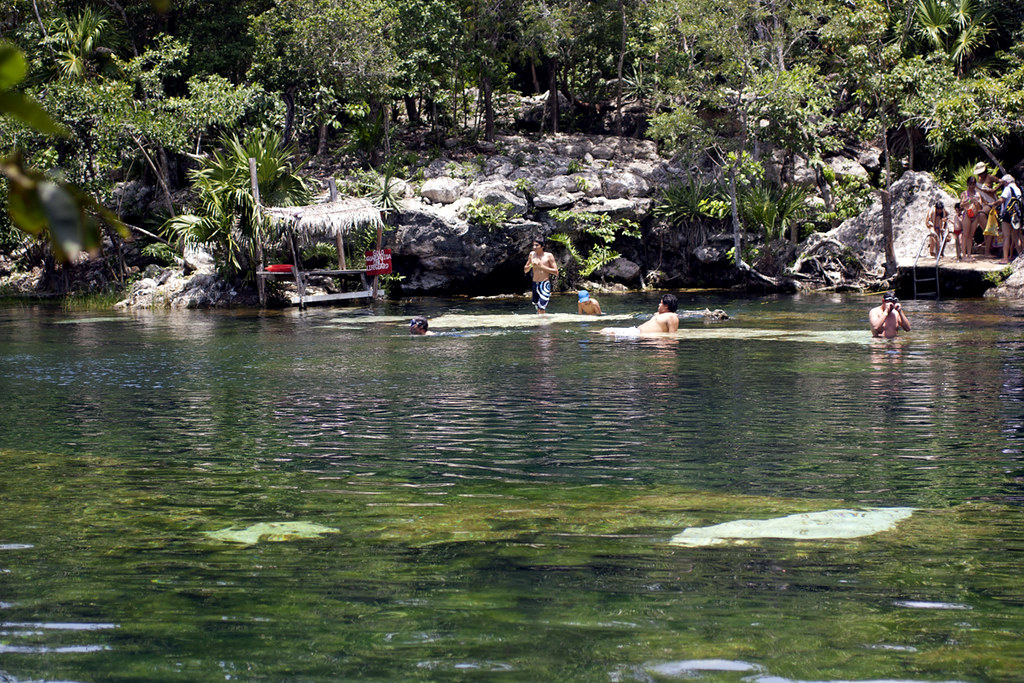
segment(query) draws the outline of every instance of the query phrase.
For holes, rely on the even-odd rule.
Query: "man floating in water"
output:
[[[678,331],[679,319],[677,312],[678,305],[677,298],[671,294],[664,294],[660,300],[656,314],[649,320],[638,326],[624,328],[612,327],[601,329],[601,334],[620,336],[636,336],[655,335],[667,333],[674,333]]]
[[[553,254],[544,250],[544,239],[539,236],[532,241],[532,248],[524,268],[524,273],[532,272],[533,281],[532,286],[532,301],[536,308],[538,314],[546,314],[546,309],[552,293],[552,279],[558,275],[558,267]]]
[[[910,331],[911,327],[908,318],[904,312],[897,296],[894,291],[888,291],[883,296],[883,303],[869,311],[869,321],[873,337],[896,338],[901,328],[906,331]]]

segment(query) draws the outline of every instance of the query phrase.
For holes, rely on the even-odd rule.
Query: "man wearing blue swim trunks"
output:
[[[524,268],[524,273],[532,271],[532,301],[537,310],[538,314],[545,314],[552,292],[552,279],[558,275],[558,267],[553,254],[544,250],[544,241],[542,237],[536,237],[532,243],[532,248]]]

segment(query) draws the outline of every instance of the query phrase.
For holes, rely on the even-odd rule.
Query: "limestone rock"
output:
[[[869,180],[869,175],[865,167],[855,160],[841,156],[827,158],[826,162],[834,172],[837,178],[854,177],[867,181]]]
[[[627,283],[639,283],[641,274],[641,267],[637,264],[625,258],[619,257],[607,264],[598,271],[601,276],[615,281]]]
[[[632,197],[643,197],[650,193],[650,184],[641,176],[628,172],[606,173],[603,180],[604,196],[614,199]]]
[[[471,185],[469,189],[474,199],[481,201],[489,205],[507,204],[513,207],[512,211],[516,215],[523,215],[528,212],[529,207],[524,197],[518,192],[513,183],[506,181],[487,181]]]
[[[425,181],[420,191],[421,196],[434,202],[441,204],[450,204],[454,202],[462,196],[464,188],[464,183],[460,180],[448,177],[436,177]]]
[[[907,172],[891,187],[891,197],[895,255],[900,263],[912,263],[927,235],[925,220],[927,213],[940,199],[951,213],[956,200],[942,189],[930,174],[925,172]],[[885,256],[881,202],[879,198],[862,214],[846,221],[832,231],[811,236],[803,248],[829,236],[850,247],[872,275],[881,276],[885,268]]]
[[[997,287],[987,290],[984,295],[985,297],[1015,299],[1024,299],[1024,256],[1018,256],[1013,262],[1014,272],[1003,282]]]
[[[801,156],[796,156],[793,161],[790,171],[790,182],[801,185],[812,186],[816,185],[817,181],[817,175],[812,167],[810,166],[805,158]]]
[[[534,207],[541,210],[556,209],[562,209],[572,205],[576,202],[576,198],[564,191],[560,191],[552,194],[538,194],[533,200]]]

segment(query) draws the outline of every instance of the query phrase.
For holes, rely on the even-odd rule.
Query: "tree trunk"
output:
[[[327,152],[327,142],[328,128],[326,120],[322,120],[318,125],[318,142],[316,156],[324,156]]]
[[[622,137],[622,102],[624,58],[626,50],[627,38],[627,26],[625,5],[623,0],[618,1],[621,19],[621,35],[620,50],[617,67],[616,122],[616,136]]]
[[[439,125],[439,117],[436,98],[432,97],[429,99],[431,128],[431,135],[435,142],[439,144],[442,140],[441,131]]]
[[[41,18],[36,0],[33,0],[32,4],[35,15],[38,23],[40,27],[44,38],[48,38],[47,30],[44,23]],[[53,50],[52,45],[50,50]]]
[[[742,267],[741,236],[741,226],[738,211],[738,201],[736,185],[736,170],[737,160],[729,169],[729,192],[734,238],[734,251],[735,263],[738,269]]]
[[[914,169],[914,143],[910,126],[905,126],[904,130],[908,148],[908,169],[913,172]]]
[[[146,150],[141,141],[138,137],[132,136],[133,141],[134,141],[156,177],[158,183],[163,191],[167,208],[171,217],[175,217],[175,213],[172,196],[163,173]]]
[[[559,118],[560,114],[559,110],[558,93],[558,61],[556,57],[549,60],[549,74],[548,107],[551,117],[551,132],[556,135],[559,131]]]
[[[294,99],[293,95],[289,92],[285,92],[282,96],[285,106],[286,113],[284,129],[282,137],[282,144],[286,146],[291,144],[295,114]]]
[[[880,118],[881,136],[883,144],[883,151],[885,162],[884,172],[885,178],[885,186],[881,193],[882,213],[882,225],[885,244],[885,254],[886,258],[885,273],[886,278],[894,276],[898,271],[898,264],[894,250],[894,235],[892,217],[891,194],[891,162],[887,131],[886,118],[883,114]]]
[[[420,115],[415,98],[410,95],[405,95],[404,100],[407,116],[411,124],[417,125],[421,123]]]
[[[491,76],[488,74],[483,76],[482,83],[484,110],[484,139],[488,142],[493,142],[495,125],[494,119],[493,96],[493,84]]]
[[[994,166],[998,168],[1001,174],[1007,174],[1007,172],[1003,166],[984,143],[982,140],[975,135],[971,135],[976,143],[983,151],[990,160]]]
[[[815,169],[816,183],[825,206],[826,212],[831,213],[835,213],[835,200],[830,187],[820,165],[815,165]],[[829,222],[831,228],[837,227],[836,218]]]
[[[135,35],[131,28],[131,23],[130,23],[123,7],[115,0],[104,0],[105,4],[111,7],[121,18],[125,26],[129,28],[128,32],[132,50],[134,56],[138,58],[139,54],[136,44]]]

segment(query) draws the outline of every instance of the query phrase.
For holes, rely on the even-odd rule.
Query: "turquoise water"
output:
[[[1024,308],[991,301],[905,302],[915,329],[894,342],[870,339],[865,315],[874,300],[851,296],[736,299],[713,293],[680,293],[682,321],[677,337],[634,340],[603,337],[600,327],[633,325],[655,312],[657,295],[600,296],[605,320],[568,315],[575,302],[558,295],[544,321],[522,300],[415,300],[360,309],[221,312],[69,313],[34,307],[0,308],[0,680],[204,680],[813,681],[1016,681],[1024,678],[1024,464]],[[913,508],[913,514],[882,531],[853,538],[757,538],[690,547],[671,543],[683,529],[833,510]],[[435,337],[411,337],[408,318],[428,314]],[[722,307],[731,319],[715,324],[687,312]]]

